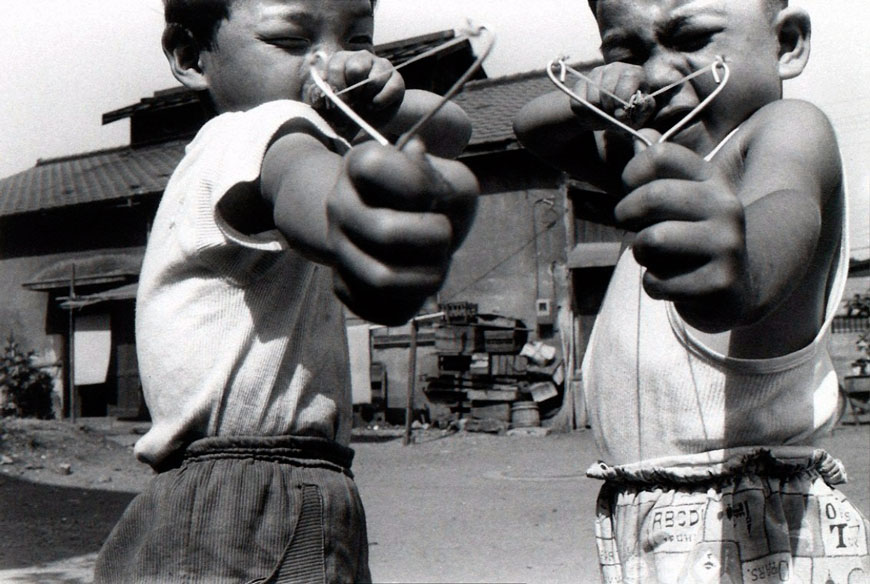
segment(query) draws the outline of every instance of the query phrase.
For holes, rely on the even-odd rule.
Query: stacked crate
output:
[[[511,417],[511,403],[531,400],[531,389],[537,381],[537,370],[520,352],[527,340],[529,332],[520,320],[491,315],[478,314],[476,305],[458,303],[441,307],[446,316],[435,328],[435,347],[438,358],[438,375],[428,377],[425,392],[430,402],[449,404],[451,411],[461,417],[496,420],[509,424]]]

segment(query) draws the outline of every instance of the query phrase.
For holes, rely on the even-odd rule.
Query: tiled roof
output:
[[[466,111],[472,120],[473,132],[469,145],[469,151],[487,151],[494,148],[510,148],[516,146],[516,138],[513,132],[513,119],[523,105],[535,98],[555,90],[544,69],[525,73],[468,83],[454,101]],[[589,64],[580,64],[573,67],[581,69],[589,68]]]
[[[128,147],[115,148],[68,157],[42,160],[34,167],[0,181],[0,217],[66,206],[121,199],[141,194],[162,192],[172,172],[182,157],[187,140],[178,140],[161,144],[133,149]]]
[[[387,59],[395,65],[399,65],[422,53],[448,41],[456,37],[454,30],[446,30],[416,37],[378,45],[374,47],[374,52],[379,56]]]
[[[102,121],[103,125],[125,118],[130,117],[135,113],[148,110],[174,107],[180,105],[191,103],[197,103],[199,99],[196,92],[183,86],[180,86],[157,91],[150,97],[143,98],[137,103],[120,109],[109,112],[103,114]]]
[[[0,217],[86,203],[121,199],[141,194],[162,192],[172,172],[182,157],[187,140],[174,141],[135,148],[124,147],[41,161],[35,167],[0,181]],[[530,100],[554,89],[543,70],[505,77],[470,82],[455,100],[469,115],[474,127],[468,153],[477,153],[518,147],[512,128],[512,120],[520,108]]]

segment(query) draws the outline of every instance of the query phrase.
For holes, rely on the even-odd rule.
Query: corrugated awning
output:
[[[138,278],[144,254],[144,247],[121,250],[100,252],[61,259],[35,273],[31,280],[22,284],[25,288],[36,291],[46,291],[70,287],[74,265],[75,268],[75,285],[123,284]]]
[[[65,309],[71,309],[80,308],[103,302],[109,301],[126,300],[135,299],[138,288],[138,282],[134,282],[115,288],[101,292],[77,297],[75,298],[63,297],[59,298],[61,307]]]
[[[620,255],[622,244],[617,242],[596,242],[592,243],[581,243],[568,253],[567,262],[567,268],[574,269],[615,266]]]

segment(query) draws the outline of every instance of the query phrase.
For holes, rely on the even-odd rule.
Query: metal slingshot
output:
[[[495,38],[491,31],[485,26],[474,26],[469,22],[466,27],[458,30],[457,36],[410,59],[379,74],[375,78],[390,74],[410,64],[438,53],[472,38],[482,38],[485,44],[481,53],[463,74],[442,97],[436,106],[412,125],[397,141],[396,147],[401,150],[415,134],[449,101],[462,89],[465,84],[480,67],[492,50]],[[310,69],[311,78],[323,95],[328,99],[372,138],[383,146],[390,145],[389,141],[350,107],[340,96],[372,81],[370,78],[337,91],[333,90],[321,76],[313,64]]]
[[[650,94],[643,94],[640,90],[627,101],[598,85],[587,76],[566,64],[566,57],[551,61],[547,67],[547,74],[557,88],[607,121],[630,134],[648,146],[653,144],[648,138],[627,124],[619,120],[579,95],[565,84],[568,73],[595,87],[620,103],[629,111],[633,109],[641,99],[655,97],[710,71],[717,85],[715,89],[684,117],[662,135],[657,142],[662,143],[674,136],[713,101],[725,87],[730,77],[730,70],[724,57],[720,56],[713,63],[694,72],[673,83],[661,88]]]

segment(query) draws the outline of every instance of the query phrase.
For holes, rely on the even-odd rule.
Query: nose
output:
[[[668,51],[655,51],[644,64],[644,72],[650,93],[676,82],[683,78],[687,74],[683,71],[687,68],[685,61],[681,56]]]
[[[342,51],[343,47],[339,39],[326,36],[313,45],[313,50],[321,54],[326,56],[327,60],[336,53]]]

